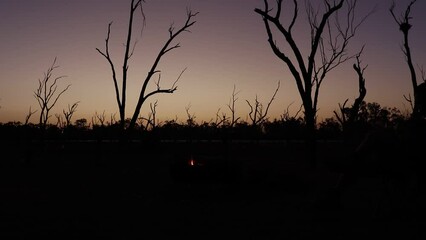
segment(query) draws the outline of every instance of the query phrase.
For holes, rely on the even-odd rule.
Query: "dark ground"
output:
[[[0,235],[32,239],[36,236],[79,239],[90,237],[112,237],[119,239],[169,239],[174,238],[201,239],[312,239],[322,237],[329,239],[396,238],[407,239],[426,239],[425,203],[426,194],[418,184],[418,176],[409,172],[403,188],[399,183],[383,184],[385,178],[372,175],[359,177],[340,192],[335,189],[342,167],[349,158],[340,145],[335,143],[322,144],[319,153],[320,165],[315,171],[306,164],[302,144],[289,142],[259,143],[241,142],[225,146],[221,143],[188,145],[181,143],[163,143],[159,145],[143,145],[139,143],[122,146],[116,143],[77,143],[38,145],[3,146],[0,189]],[[179,164],[189,150],[206,162],[195,168]]]

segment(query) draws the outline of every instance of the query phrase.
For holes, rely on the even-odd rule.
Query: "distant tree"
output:
[[[324,0],[324,13],[320,16],[320,9],[315,9],[312,5],[310,1],[305,1],[305,6],[310,33],[311,38],[309,42],[310,46],[307,59],[304,59],[301,46],[302,40],[299,44],[294,37],[293,31],[298,15],[299,9],[297,0],[293,0],[293,16],[289,18],[291,23],[286,27],[284,26],[281,19],[283,11],[283,0],[277,0],[275,8],[270,8],[268,0],[264,0],[264,9],[255,8],[255,12],[259,14],[263,19],[270,47],[276,56],[285,63],[293,76],[297,86],[304,108],[304,118],[309,132],[307,141],[312,165],[316,167],[316,120],[319,92],[321,85],[329,72],[337,67],[341,64],[354,56],[348,55],[347,50],[350,41],[354,36],[359,27],[369,14],[357,23],[355,21],[355,11],[358,0],[346,0],[332,1]],[[275,37],[276,34],[280,34],[288,45],[290,50],[288,53],[281,50]],[[347,12],[339,14],[345,2],[347,6]],[[275,9],[275,14],[270,10]],[[344,16],[344,21],[339,20]],[[294,57],[288,55],[292,53]]]
[[[56,63],[56,56],[52,64],[47,70],[44,75],[44,78],[38,80],[39,84],[38,87],[34,92],[34,96],[38,102],[40,109],[39,125],[42,129],[46,128],[48,122],[50,110],[54,107],[58,100],[62,95],[62,94],[68,90],[71,85],[67,85],[63,90],[57,93],[58,85],[59,80],[66,76],[53,77],[53,71],[59,67]]]
[[[25,122],[24,125],[28,125],[29,123],[29,119],[30,121],[31,116],[37,112],[37,110],[33,111],[32,112],[31,107],[30,105],[29,111],[26,116],[25,118]]]
[[[152,130],[156,128],[157,124],[156,113],[157,113],[156,109],[158,105],[158,101],[157,99],[154,103],[150,103],[150,112],[149,112],[147,117],[140,117],[138,118],[139,124],[142,127],[147,130],[150,129]]]
[[[360,110],[358,115],[359,117],[358,121],[364,124],[367,128],[371,128],[373,126],[377,126],[381,125],[383,127],[390,128],[394,128],[400,123],[408,119],[408,115],[404,115],[400,110],[396,108],[382,107],[379,103],[375,102],[362,102],[360,106]]]
[[[161,88],[160,86],[161,74],[157,67],[163,56],[172,50],[180,47],[179,43],[173,45],[172,43],[182,32],[189,32],[189,28],[196,22],[192,20],[197,14],[189,10],[188,9],[186,21],[183,26],[176,31],[174,26],[172,25],[168,28],[169,37],[159,52],[144,81],[142,86],[136,107],[128,125],[128,129],[133,129],[134,128],[139,117],[141,107],[146,100],[152,95],[160,93],[173,93],[177,88],[176,84],[182,75],[186,68],[179,75],[170,88]],[[131,0],[130,7],[130,12],[126,42],[125,47],[125,51],[123,61],[122,71],[121,90],[119,88],[119,81],[116,72],[116,67],[112,60],[109,50],[109,43],[112,21],[108,26],[107,36],[105,42],[105,50],[101,51],[98,47],[96,49],[108,62],[112,71],[112,75],[115,91],[116,100],[118,105],[120,118],[120,125],[123,130],[126,128],[126,97],[128,74],[129,67],[128,62],[131,58],[134,52],[135,43],[132,49],[132,36],[135,12],[139,9],[144,20],[143,27],[145,24],[145,17],[143,11],[143,0]],[[151,92],[147,92],[148,85],[155,74],[158,74],[158,79],[155,83],[157,88]]]
[[[263,123],[266,119],[269,109],[278,91],[280,86],[280,82],[278,82],[278,85],[273,95],[267,104],[265,109],[264,110],[263,105],[258,99],[256,94],[256,96],[254,102],[255,103],[250,103],[247,99],[246,101],[250,108],[250,111],[248,115],[251,121],[251,125],[254,126],[258,126]]]
[[[105,124],[106,119],[105,110],[101,113],[103,114],[97,114],[99,113],[95,112],[94,121],[92,121],[94,124],[99,125],[100,123],[100,126],[104,126]]]
[[[219,127],[220,125],[225,126],[231,126],[231,124],[229,120],[229,117],[226,116],[226,113],[222,112],[221,115],[219,113],[221,109],[219,108],[216,113],[215,122],[211,121],[210,124],[211,125],[215,127]]]
[[[190,110],[191,106],[189,103],[187,107],[185,107],[186,115],[187,113],[187,118],[186,123],[188,127],[193,127],[197,125],[195,119],[196,117],[194,113],[191,114],[189,110]]]
[[[235,104],[237,100],[238,100],[237,95],[239,92],[240,91],[236,92],[236,87],[234,84],[232,95],[228,105],[228,107],[231,112],[230,127],[233,127],[237,123],[240,118],[241,117],[236,117],[236,109]],[[225,119],[225,116],[224,117]]]
[[[114,125],[115,125],[117,121],[116,120],[116,113],[110,115],[110,120],[108,124],[109,126]]]
[[[395,6],[395,2],[393,2],[389,10],[396,23],[398,24],[400,30],[403,34],[404,39],[403,42],[403,46],[402,50],[406,58],[410,73],[414,96],[414,104],[412,101],[411,97],[405,98],[411,104],[412,108],[412,118],[422,118],[426,116],[426,83],[423,77],[423,83],[418,85],[416,73],[414,66],[408,38],[409,32],[412,26],[409,21],[413,18],[410,15],[412,6],[415,4],[416,0],[412,0],[408,5],[405,11],[400,18],[396,17],[394,12]]]
[[[68,127],[72,125],[71,119],[74,113],[75,113],[78,106],[79,102],[75,102],[74,104],[70,106],[68,103],[68,110],[63,109],[63,113],[65,120],[65,126]]]
[[[303,120],[302,117],[298,116],[300,113],[303,107],[303,105],[301,105],[297,112],[292,116],[290,114],[289,107],[295,102],[293,102],[289,104],[283,114],[280,115],[280,121],[284,121],[295,120],[297,119],[298,121]]]
[[[87,119],[83,118],[79,119],[78,118],[75,122],[76,127],[80,129],[82,129],[86,128],[87,124]]]

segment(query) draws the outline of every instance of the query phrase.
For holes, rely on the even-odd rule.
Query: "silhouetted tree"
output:
[[[41,112],[40,110],[39,124],[42,129],[46,128],[49,117],[50,119],[49,111],[54,107],[58,100],[64,92],[66,92],[71,85],[67,85],[67,87],[60,92],[56,94],[57,89],[58,85],[57,86],[59,80],[66,76],[61,76],[53,78],[53,71],[60,66],[56,65],[56,56],[51,66],[47,70],[44,75],[44,78],[38,80],[39,84],[38,88],[34,92],[34,96],[38,102]]]
[[[353,68],[357,74],[358,78],[358,86],[359,96],[355,100],[351,107],[346,107],[346,103],[349,102],[347,98],[343,104],[343,105],[339,104],[340,114],[335,111],[333,111],[338,121],[341,125],[344,130],[349,130],[345,128],[351,128],[355,122],[359,120],[359,113],[362,102],[363,102],[367,92],[365,84],[364,72],[367,66],[361,68],[361,62],[359,58],[362,52],[362,49],[356,57],[356,62],[353,66]]]
[[[276,0],[275,15],[272,11],[268,0],[264,0],[264,9],[255,8],[255,12],[262,16],[268,38],[269,45],[276,56],[286,64],[294,78],[304,107],[305,122],[309,132],[307,141],[311,156],[310,156],[312,164],[315,168],[316,162],[315,156],[316,148],[316,121],[317,107],[320,87],[329,72],[337,67],[342,63],[354,57],[347,54],[347,48],[350,40],[354,37],[357,30],[360,25],[366,18],[369,14],[357,23],[355,21],[356,0],[323,1],[325,9],[323,14],[319,17],[319,10],[314,9],[309,1],[305,1],[308,23],[310,31],[310,49],[306,61],[303,57],[302,48],[297,42],[292,32],[299,14],[298,0],[293,0],[293,15],[290,19],[289,25],[286,28],[281,21],[283,5],[283,0]],[[289,46],[290,52],[284,52],[280,48],[275,37],[276,33],[281,35]],[[336,14],[343,8],[345,2],[347,6],[347,12],[340,15]],[[345,16],[344,22],[338,19]],[[290,57],[289,53],[293,54],[294,58]],[[332,16],[336,16],[333,23]],[[275,27],[277,31],[273,31],[272,27]]]
[[[196,22],[192,20],[197,14],[188,9],[186,21],[183,26],[176,31],[174,26],[172,25],[168,28],[169,37],[159,52],[143,83],[135,110],[132,117],[129,122],[127,128],[131,130],[135,127],[143,103],[151,96],[158,93],[173,93],[177,88],[176,84],[182,75],[186,68],[182,71],[170,88],[161,88],[160,86],[161,74],[157,67],[162,57],[172,50],[180,47],[179,43],[172,45],[172,43],[182,32],[189,32],[189,28]],[[130,7],[130,12],[126,42],[122,69],[121,92],[119,88],[119,81],[116,72],[116,68],[109,53],[109,43],[112,21],[108,26],[107,36],[105,42],[105,50],[101,51],[99,48],[95,48],[101,55],[105,57],[109,64],[112,72],[112,76],[114,84],[116,99],[118,105],[120,118],[120,125],[123,130],[126,128],[126,115],[125,111],[126,107],[126,98],[128,71],[129,67],[128,62],[134,52],[134,47],[131,49],[134,18],[135,13],[139,8],[145,24],[145,17],[143,11],[143,0],[131,0]],[[155,74],[158,74],[158,79],[155,83],[157,88],[151,92],[147,92],[148,85]]]
[[[400,30],[403,34],[404,39],[403,42],[403,48],[402,50],[406,58],[410,73],[414,96],[414,104],[411,98],[406,98],[407,102],[408,100],[412,106],[412,118],[418,118],[426,116],[426,84],[425,82],[419,85],[418,86],[416,73],[413,62],[408,38],[409,32],[412,26],[409,21],[413,18],[410,15],[412,7],[417,0],[412,0],[408,5],[405,11],[400,18],[396,18],[394,11],[395,7],[395,3],[393,2],[389,10],[396,23],[398,24]]]
[[[63,109],[63,114],[65,118],[66,126],[68,127],[72,125],[71,119],[74,113],[75,113],[78,106],[79,102],[75,102],[74,104],[70,106],[68,103],[68,110]]]
[[[231,114],[230,127],[233,127],[237,123],[240,118],[241,117],[237,117],[236,119],[236,109],[235,104],[237,100],[238,100],[237,95],[239,92],[240,91],[236,92],[236,87],[234,84],[232,95],[228,105],[229,110],[230,108]]]
[[[301,114],[300,113],[303,107],[303,105],[301,105],[296,113],[292,116],[290,116],[290,112],[289,110],[290,106],[295,102],[293,102],[289,104],[283,114],[280,115],[280,121],[287,121],[293,119],[301,119],[301,117],[297,115]]]
[[[191,106],[190,103],[186,108],[185,106],[186,115],[187,113],[187,118],[186,123],[188,127],[193,127],[197,125],[195,119],[196,118],[195,114],[191,114],[189,110],[190,110]]]
[[[156,109],[158,105],[158,101],[157,99],[154,103],[150,103],[150,112],[146,118],[144,117],[140,117],[138,118],[140,126],[147,130],[150,129],[152,130],[156,128],[157,124],[156,113],[157,113]],[[146,122],[145,124],[144,126],[144,122]]]
[[[85,129],[87,126],[87,119],[83,118],[79,119],[78,118],[75,122],[76,127],[80,129]]]
[[[105,111],[103,111],[102,114],[98,114],[96,111],[95,114],[92,118],[92,123],[93,125],[97,125],[104,126],[105,124],[106,118]]]
[[[116,116],[115,118],[116,114],[116,113],[110,115],[110,120],[108,124],[109,126],[114,125],[115,125],[117,121],[116,120]]]
[[[264,122],[268,113],[270,106],[275,98],[280,86],[280,82],[278,82],[278,85],[273,95],[264,110],[263,105],[258,99],[256,94],[254,103],[252,105],[247,99],[246,101],[250,108],[250,111],[248,115],[251,121],[251,125],[255,127],[258,126]]]
[[[30,119],[33,114],[37,112],[37,110],[33,111],[32,112],[31,107],[30,105],[29,111],[26,116],[25,118],[25,122],[24,125],[28,125]]]
[[[230,118],[225,115],[227,114],[222,112],[222,115],[219,114],[219,113],[221,109],[219,108],[216,113],[215,121],[214,122],[210,121],[210,125],[214,126],[215,127],[219,127],[220,125],[225,126],[229,126],[232,124],[229,121]]]

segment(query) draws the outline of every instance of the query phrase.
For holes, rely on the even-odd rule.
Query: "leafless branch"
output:
[[[389,10],[393,18],[398,25],[400,30],[403,34],[403,46],[402,50],[406,59],[410,72],[411,78],[412,88],[413,86],[414,99],[412,100],[410,95],[408,98],[405,95],[404,97],[410,104],[412,107],[412,117],[418,117],[421,111],[419,108],[421,104],[418,101],[419,98],[416,93],[418,88],[416,72],[414,66],[411,54],[408,38],[409,31],[412,26],[409,21],[413,18],[410,15],[412,7],[417,0],[412,0],[408,5],[405,11],[400,18],[397,18],[394,12],[395,6],[395,2],[393,2]]]
[[[269,109],[278,91],[280,86],[280,82],[278,82],[278,85],[273,95],[267,105],[265,111],[263,111],[263,104],[258,101],[258,99],[257,95],[256,95],[253,106],[247,99],[246,101],[249,106],[250,110],[249,114],[248,115],[251,121],[253,126],[256,126],[260,124],[264,121],[265,121]]]
[[[38,80],[38,88],[34,92],[34,96],[38,102],[41,110],[39,119],[39,123],[41,127],[45,128],[50,117],[49,113],[51,109],[55,106],[58,100],[62,95],[62,94],[68,90],[71,85],[67,85],[62,91],[57,94],[56,93],[58,81],[67,76],[60,76],[53,79],[53,82],[51,82],[53,73],[54,70],[59,67],[56,63],[56,56],[51,66],[47,70],[44,74],[44,78]]]
[[[67,127],[71,125],[72,124],[71,119],[73,115],[76,111],[77,107],[79,103],[80,102],[75,102],[74,104],[70,106],[68,103],[68,110],[63,110],[64,118],[65,116],[66,125]]]
[[[25,122],[24,125],[28,125],[29,121],[29,120],[33,114],[37,112],[37,110],[33,111],[31,109],[31,105],[29,109],[29,110],[25,118]]]
[[[189,109],[190,111],[191,105],[192,104],[187,104],[189,105],[185,107],[186,115],[187,113],[187,118],[186,123],[187,121],[188,126],[194,126],[196,124],[195,121],[195,114],[190,114]]]
[[[99,122],[101,126],[104,126],[105,120],[106,119],[105,110],[101,113],[103,114],[97,114],[99,113],[95,112],[95,116],[96,118]]]
[[[157,89],[149,93],[146,93],[147,88],[153,75],[158,72],[157,68],[160,61],[163,56],[170,51],[176,48],[180,47],[179,43],[175,44],[176,45],[170,47],[174,39],[182,33],[188,31],[186,30],[196,23],[193,19],[198,13],[198,12],[193,13],[191,10],[187,10],[187,18],[184,25],[176,31],[173,25],[170,26],[169,30],[169,39],[165,43],[159,52],[144,81],[140,92],[139,97],[131,122],[130,126],[136,121],[138,117],[143,103],[151,96],[158,93],[173,93],[177,89],[176,84],[182,75],[186,68],[181,72],[176,81],[175,81],[170,89],[160,89],[158,80],[157,84]]]
[[[229,109],[231,112],[231,119],[230,126],[232,127],[237,123],[240,118],[241,117],[236,118],[236,109],[235,104],[238,99],[237,96],[240,91],[236,92],[236,87],[234,84],[232,95],[228,105],[227,105]]]

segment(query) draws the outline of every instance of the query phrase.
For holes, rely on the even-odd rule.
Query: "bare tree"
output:
[[[25,118],[25,122],[24,125],[28,125],[29,121],[29,120],[33,114],[37,112],[37,110],[33,111],[31,109],[31,105],[29,109],[29,110]]]
[[[216,113],[216,117],[214,123],[212,124],[216,127],[217,127],[221,125],[223,126],[224,125],[232,125],[229,122],[229,117],[226,116],[226,113],[222,112],[221,115],[219,113],[221,109],[219,108]]]
[[[362,67],[361,65],[360,56],[362,53],[363,49],[356,55],[356,62],[353,66],[353,68],[357,74],[358,78],[358,82],[359,96],[355,100],[351,107],[346,107],[348,100],[347,98],[343,104],[343,105],[339,104],[340,114],[334,111],[334,113],[339,123],[340,123],[344,130],[346,126],[352,124],[358,120],[360,108],[362,103],[363,102],[367,92],[365,85],[364,71],[368,66]]]
[[[96,119],[96,115],[94,116],[92,116],[91,119],[91,126],[94,127],[99,125],[98,122],[97,117]]]
[[[98,114],[96,111],[93,118],[92,116],[92,123],[95,125],[105,126],[106,117],[105,113],[105,109],[102,113],[103,114]]]
[[[139,116],[142,105],[152,95],[160,93],[173,93],[177,88],[176,84],[185,70],[182,71],[178,77],[169,88],[161,88],[160,85],[161,75],[159,70],[157,70],[158,65],[163,56],[172,50],[180,47],[179,43],[173,45],[173,41],[183,32],[189,32],[189,28],[196,22],[192,20],[197,14],[188,9],[186,21],[183,26],[176,31],[172,23],[168,30],[169,36],[154,61],[143,83],[135,110],[129,124],[128,129],[133,129]],[[126,106],[126,98],[128,71],[129,67],[128,63],[134,52],[135,42],[132,49],[132,36],[135,12],[139,9],[143,18],[144,26],[145,24],[145,17],[143,11],[143,0],[131,0],[127,35],[123,60],[121,87],[121,91],[119,88],[119,82],[115,65],[112,60],[109,50],[109,43],[112,21],[108,26],[107,36],[105,40],[105,50],[101,51],[99,48],[95,48],[101,55],[105,57],[109,64],[112,72],[112,76],[115,89],[116,100],[118,105],[119,111],[121,128],[125,130]],[[151,92],[147,92],[148,85],[155,74],[158,74],[158,79],[155,83],[157,88]]]
[[[77,107],[79,103],[80,102],[75,102],[74,104],[70,106],[68,103],[68,110],[63,109],[63,114],[65,118],[65,126],[68,127],[72,125],[71,119],[73,115],[76,111]]]
[[[54,107],[58,100],[64,92],[66,92],[71,85],[66,85],[68,86],[57,94],[58,84],[59,80],[66,76],[53,77],[53,71],[59,67],[56,63],[56,56],[52,64],[47,70],[44,75],[44,78],[38,80],[39,84],[38,88],[34,92],[34,96],[38,102],[41,112],[40,110],[39,124],[41,128],[45,129],[49,118],[50,118],[49,111]]]
[[[395,7],[395,2],[393,2],[389,10],[393,18],[398,25],[400,30],[403,34],[403,38],[404,37],[402,50],[406,58],[410,73],[414,96],[414,104],[411,97],[405,97],[407,101],[411,104],[412,108],[412,118],[418,118],[424,116],[426,111],[422,105],[425,104],[426,84],[424,80],[422,84],[418,85],[417,80],[416,72],[414,66],[408,38],[410,30],[412,26],[409,20],[413,18],[410,15],[412,6],[415,4],[416,0],[412,0],[408,5],[405,11],[399,18],[395,15],[394,11]]]
[[[293,76],[297,86],[304,108],[304,114],[305,122],[309,134],[307,136],[310,158],[314,167],[316,164],[315,154],[316,150],[316,121],[317,109],[320,87],[329,72],[348,60],[355,56],[348,54],[347,49],[350,40],[354,37],[357,30],[361,24],[371,12],[364,17],[359,22],[355,22],[355,11],[358,0],[344,0],[334,1],[324,0],[324,12],[320,16],[320,9],[315,10],[310,1],[305,1],[305,5],[310,33],[310,48],[306,61],[303,56],[302,48],[293,36],[293,29],[298,18],[299,9],[297,0],[293,0],[293,16],[290,16],[290,21],[287,27],[281,21],[283,5],[283,0],[276,0],[275,14],[273,13],[268,0],[264,0],[264,9],[256,8],[254,11],[260,15],[263,19],[270,47],[276,56],[285,63]],[[280,34],[289,47],[290,51],[284,52],[279,48],[275,35]],[[344,5],[346,2],[347,12],[340,15],[338,14]],[[345,17],[344,21],[340,21],[342,17]],[[271,27],[275,27],[274,31]],[[293,54],[292,58],[289,54]],[[334,22],[332,18],[334,15]]]
[[[158,101],[157,99],[154,103],[150,103],[150,112],[149,112],[147,117],[140,117],[138,118],[139,122],[139,125],[142,126],[146,129],[153,129],[157,126],[156,117],[156,113],[157,113],[156,109],[158,105]],[[145,126],[144,126],[144,122],[146,122]]]
[[[191,104],[188,104],[188,106],[184,108],[186,109],[185,110],[187,115],[187,119],[186,121],[188,126],[191,127],[195,126],[196,124],[195,118],[196,118],[195,114],[191,114],[189,110],[190,110],[191,106]]]
[[[284,121],[288,121],[293,119],[297,119],[300,118],[301,120],[301,117],[298,117],[299,113],[302,111],[303,105],[300,105],[300,106],[297,112],[292,116],[290,116],[290,112],[289,110],[290,106],[295,102],[293,102],[289,104],[286,109],[283,113],[283,114],[280,115],[280,120],[284,122]]]
[[[110,115],[110,119],[109,124],[110,126],[116,123],[116,113]]]
[[[252,123],[252,126],[257,126],[264,122],[268,113],[270,106],[275,98],[280,86],[280,82],[278,82],[278,85],[273,95],[267,105],[265,111],[264,110],[263,105],[262,103],[258,101],[257,95],[256,95],[254,103],[252,105],[247,99],[246,101],[250,108],[250,111],[248,115]]]
[[[75,122],[75,125],[77,128],[84,129],[87,127],[87,119],[83,118],[79,119],[78,118]]]
[[[230,125],[232,128],[237,123],[240,118],[241,117],[237,117],[236,119],[236,109],[235,104],[237,100],[238,100],[237,95],[239,92],[240,91],[236,92],[236,87],[234,84],[232,95],[228,105],[228,107],[231,112],[231,116]]]

